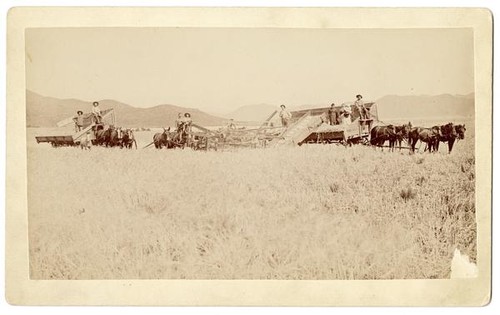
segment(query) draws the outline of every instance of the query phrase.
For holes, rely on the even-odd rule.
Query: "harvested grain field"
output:
[[[457,142],[451,155],[443,148],[437,153],[409,154],[407,150],[390,152],[367,146],[311,145],[270,149],[245,149],[222,152],[182,150],[122,150],[118,148],[93,147],[89,152],[73,147],[54,148],[33,143],[33,136],[42,130],[28,129],[28,156],[29,244],[30,274],[32,279],[422,279],[449,278],[450,264],[455,247],[476,260],[475,175],[474,136],[472,125],[464,140]],[[138,133],[139,148],[151,140],[152,133]]]

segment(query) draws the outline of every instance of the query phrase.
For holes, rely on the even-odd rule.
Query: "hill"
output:
[[[474,117],[474,93],[466,95],[455,95],[445,94],[433,96],[421,95],[423,96],[408,96],[388,95],[381,98],[376,101],[378,108],[379,118],[382,120],[397,119],[402,118],[406,119],[425,118],[465,117]]]
[[[126,127],[153,127],[174,126],[178,113],[190,112],[195,123],[205,126],[214,126],[224,124],[227,120],[223,118],[207,114],[197,109],[188,108],[166,104],[156,106],[149,108],[137,108],[130,105],[113,100],[99,100],[101,105],[101,109],[114,108],[116,117],[117,124]],[[43,96],[28,90],[26,91],[27,126],[54,127],[58,121],[62,120],[71,116],[75,115],[78,110],[89,112],[92,106],[90,101],[84,101],[76,99],[61,99]]]

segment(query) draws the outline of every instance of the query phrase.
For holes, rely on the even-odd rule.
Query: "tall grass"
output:
[[[196,152],[188,150],[128,150],[97,148],[87,151],[71,148],[52,148],[42,145],[28,147],[30,275],[34,279],[371,279],[448,278],[450,271],[450,263],[455,246],[475,260],[476,254],[476,229],[474,191],[474,155],[473,138],[458,142],[452,153],[409,155],[407,151],[392,153],[362,146],[308,145],[293,148],[240,150],[231,152]],[[139,146],[146,144],[149,134]]]

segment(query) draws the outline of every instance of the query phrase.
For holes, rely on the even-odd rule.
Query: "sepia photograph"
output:
[[[479,264],[478,213],[489,215],[489,209],[477,209],[479,145],[478,125],[491,128],[491,103],[477,107],[484,88],[478,86],[477,37],[473,27],[271,27],[264,25],[248,27],[236,26],[87,26],[29,26],[23,29],[23,61],[25,121],[23,137],[26,158],[27,280],[264,280],[446,280],[490,277]]]

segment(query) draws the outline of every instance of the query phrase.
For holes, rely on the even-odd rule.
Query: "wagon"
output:
[[[54,135],[35,136],[37,143],[50,143],[54,147],[67,146],[71,146],[78,145],[85,134],[90,131],[92,132],[92,136],[94,135],[93,131],[96,124],[93,119],[93,115],[90,113],[86,113],[84,116],[84,120],[83,129],[79,131],[75,131],[74,133],[68,132],[63,133]],[[114,111],[113,108],[112,108],[101,111],[102,120],[100,125],[114,125],[115,121]],[[58,127],[60,127],[73,123],[72,117],[71,117],[58,123]]]

